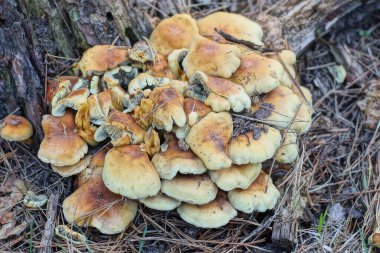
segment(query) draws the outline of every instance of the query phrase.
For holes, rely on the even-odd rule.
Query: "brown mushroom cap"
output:
[[[141,150],[139,145],[124,145],[126,146],[114,147],[108,152],[105,158],[105,162],[103,172],[103,179],[105,184],[111,191],[122,195],[132,199],[139,199],[157,195],[160,189],[161,185],[160,179],[158,174],[152,163],[150,161],[148,155]]]
[[[268,126],[267,131],[261,131],[260,137],[256,140],[252,131],[250,132],[241,134],[236,137],[232,138],[228,146],[228,154],[234,164],[260,163],[268,159],[272,158],[276,151],[280,145],[281,141],[281,136],[280,132],[276,129]]]
[[[240,64],[240,59],[241,53],[238,47],[234,45],[222,44],[213,41],[199,35],[196,35],[193,39],[190,45],[189,50],[186,56],[183,61],[183,65],[185,73],[189,78],[197,71],[201,71],[209,75],[226,78],[229,78],[236,70]]]
[[[192,126],[189,133],[186,138],[186,142],[190,148],[204,163],[209,170],[216,170],[230,167],[232,162],[230,158],[227,155],[227,144],[232,134],[233,128],[232,118],[230,114],[226,112],[217,113],[211,112],[196,124]]]
[[[233,206],[238,210],[247,213],[251,213],[254,211],[260,212],[264,212],[268,210],[273,209],[277,201],[280,196],[280,193],[273,183],[270,177],[265,173],[261,172],[252,184],[246,189],[235,189],[229,192],[228,193],[228,198]]]
[[[113,234],[122,232],[133,219],[136,214],[138,206],[136,202],[125,198],[108,190],[104,184],[101,175],[98,173],[91,178],[91,179],[80,186],[81,187],[64,200],[63,205],[63,212],[66,220],[79,226],[91,226],[96,228],[104,234]]]
[[[231,167],[215,171],[207,171],[212,181],[216,183],[219,188],[225,191],[229,191],[238,188],[245,189],[249,187],[259,174],[261,170],[261,163],[254,164],[250,164],[240,165],[231,165]]]
[[[85,103],[80,105],[77,112],[75,116],[75,122],[78,133],[86,142],[86,143],[91,146],[95,146],[99,143],[94,140],[94,134],[97,129],[95,126],[90,123],[90,121],[89,106],[87,102]]]
[[[198,28],[196,22],[190,15],[186,14],[177,14],[169,18],[163,19],[153,31],[150,37],[150,41],[159,53],[165,56],[172,52],[174,49],[188,48],[194,35],[198,34]]]
[[[152,159],[152,162],[161,178],[163,179],[170,180],[176,176],[178,172],[184,174],[201,174],[207,171],[207,169],[204,164],[192,151],[188,150],[186,151],[181,149],[178,144],[178,140],[174,137],[170,136],[168,142],[167,140],[168,147],[165,151],[157,153]]]
[[[112,107],[112,99],[111,90],[106,90],[97,94],[94,94],[88,97],[87,102],[89,106],[89,110],[90,120],[93,124],[100,125],[104,123]]]
[[[13,115],[9,115],[3,119],[3,121],[0,126],[0,134],[1,138],[2,138],[9,141],[23,141],[28,139],[32,136],[33,132],[33,128],[30,122],[25,118],[21,116]]]
[[[51,104],[53,98],[56,93],[57,93],[60,83],[65,81],[69,81],[70,83],[70,89],[79,79],[79,77],[75,76],[60,76],[54,79],[48,80],[48,82],[46,94],[46,100],[48,104]]]
[[[164,194],[180,201],[199,205],[207,203],[215,199],[217,194],[218,190],[217,186],[211,181],[207,174],[197,175],[183,175],[179,174],[171,180],[163,180],[161,190]]]
[[[224,192],[219,192],[214,200],[206,204],[200,205],[184,203],[176,209],[182,219],[187,222],[197,227],[206,228],[216,228],[221,227],[225,225],[232,219],[237,215],[237,211],[228,201],[226,196]]]
[[[192,126],[205,116],[210,112],[211,112],[211,108],[202,102],[196,99],[192,98],[185,98],[183,107],[186,115],[189,126]]]
[[[260,26],[255,22],[241,15],[232,13],[224,12],[216,12],[196,21],[201,35],[209,37],[214,40],[220,43],[228,43],[220,34],[215,31],[215,29],[222,31],[238,39],[242,40],[249,41],[257,45],[264,45],[262,41],[263,36],[263,32]]]
[[[128,55],[128,50],[119,48],[115,46],[109,45],[97,45],[85,51],[79,63],[79,67],[84,77],[93,75],[94,74],[102,74],[106,71],[116,68],[119,65],[128,60],[129,56]]]
[[[169,64],[165,57],[162,55],[158,54],[156,58],[152,63],[148,65],[148,71],[152,76],[156,77],[165,78],[174,79],[174,75],[172,73],[170,69]]]
[[[45,135],[40,145],[38,153],[39,159],[46,163],[50,163],[56,166],[63,166],[76,164],[87,153],[88,149],[87,145],[78,134],[75,127],[74,114],[72,111],[68,111],[61,117],[57,117],[50,115],[43,115],[42,126]]]
[[[242,54],[241,59],[241,64],[237,69],[232,75],[230,79],[233,82],[242,85],[249,96],[251,96],[269,92],[275,88],[280,85],[280,81],[284,70],[280,62],[276,60],[265,57],[253,51],[249,51]]]
[[[162,211],[169,211],[174,209],[178,207],[181,203],[181,202],[173,198],[169,197],[164,194],[160,192],[159,191],[158,195],[151,197],[145,198],[140,200],[140,203],[142,203],[147,207],[151,209]]]

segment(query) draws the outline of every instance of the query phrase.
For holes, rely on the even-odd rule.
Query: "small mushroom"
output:
[[[235,189],[228,192],[228,198],[231,203],[236,209],[245,213],[252,213],[253,211],[262,212],[273,209],[275,206],[279,197],[280,197],[280,193],[273,183],[271,179],[267,174],[262,171],[251,185],[246,189]]]
[[[162,78],[154,77],[147,73],[141,73],[129,83],[128,88],[128,93],[132,95],[133,94],[140,90],[149,89],[153,89],[156,87],[166,85],[170,83],[170,79],[166,78]]]
[[[56,235],[61,238],[70,242],[70,243],[77,244],[85,244],[87,240],[87,238],[83,235],[79,233],[74,231],[67,226],[65,225],[57,225],[54,230]]]
[[[129,59],[128,50],[120,48],[116,46],[108,45],[97,45],[85,51],[78,65],[84,77],[95,75],[100,75],[107,71],[115,68],[125,62]]]
[[[172,52],[174,49],[188,48],[194,35],[198,34],[198,28],[196,22],[190,15],[186,14],[177,14],[169,18],[162,20],[153,31],[150,37],[150,40],[153,46],[158,52],[160,54],[165,56]]]
[[[154,49],[144,40],[142,40],[137,42],[136,42],[130,50],[129,48],[129,55],[132,60],[142,63],[150,62],[154,61],[154,60],[156,53]]]
[[[280,81],[282,77],[284,71],[281,63],[276,60],[265,57],[253,51],[249,51],[242,54],[240,66],[237,69],[232,75],[230,79],[233,82],[242,85],[249,96],[259,95],[265,93],[269,92],[280,85]]]
[[[117,68],[110,70],[104,73],[103,78],[102,76],[102,81],[105,85],[105,87],[110,88],[120,85],[120,81],[117,77],[120,71],[120,68]]]
[[[377,226],[372,234],[369,236],[368,241],[370,245],[376,247],[376,248],[380,248],[380,227],[378,226]]]
[[[126,108],[130,106],[131,100],[129,94],[126,92],[124,90],[121,86],[115,86],[109,89],[111,97],[112,105],[111,109],[112,108],[117,110],[122,111]]]
[[[158,134],[155,130],[151,129],[148,130],[150,131],[145,132],[144,136],[144,140],[142,144],[140,144],[141,150],[145,152],[151,157],[152,157],[160,151],[160,139]]]
[[[96,125],[100,125],[104,123],[109,113],[113,106],[112,103],[112,99],[111,92],[110,90],[106,90],[96,94],[94,94],[88,97],[87,101],[89,108],[90,121],[94,124]]]
[[[41,123],[44,133],[44,138],[41,143],[38,153],[39,159],[46,163],[50,163],[56,166],[63,166],[77,164],[83,156],[87,153],[88,147],[85,141],[78,134],[75,126],[74,115],[73,111],[67,111],[62,117],[57,117],[50,115],[44,115]]]
[[[206,95],[215,94],[227,100],[229,104],[231,109],[235,112],[241,112],[242,110],[250,108],[251,104],[251,100],[245,91],[243,87],[239,85],[225,79],[206,75],[206,74],[200,71],[196,71],[190,78],[190,85],[195,86],[200,86],[206,91]],[[210,106],[214,108],[213,99]]]
[[[236,71],[240,64],[240,59],[241,53],[238,47],[234,45],[224,44],[220,44],[199,35],[195,35],[190,45],[189,50],[186,56],[183,61],[183,67],[186,74],[189,78],[197,71],[201,71],[209,75],[225,78],[229,78]]]
[[[281,145],[278,149],[275,155],[275,160],[281,163],[291,163],[296,160],[296,159],[298,155],[297,134],[291,130],[288,130],[285,134],[284,139]]]
[[[151,209],[162,211],[168,211],[173,210],[178,207],[181,203],[181,202],[173,198],[169,197],[164,194],[160,192],[155,196],[145,198],[140,200],[140,203],[142,203],[147,207]]]
[[[44,194],[37,195],[32,191],[28,191],[25,196],[23,200],[23,203],[26,207],[31,208],[36,208],[44,206],[47,202],[47,196]]]
[[[152,117],[152,112],[154,108],[154,105],[152,100],[143,98],[140,103],[134,110],[133,115],[132,115],[136,122],[144,129],[148,129],[152,124],[152,120],[153,116]]]
[[[301,106],[300,107],[295,119],[290,128],[300,134],[306,133],[310,128],[312,123],[312,97],[311,92],[305,87],[300,85],[300,90],[299,89],[294,85],[293,87],[292,85],[292,90],[298,97],[302,102]],[[300,91],[302,91],[303,95],[302,95]]]
[[[66,96],[70,93],[71,90],[73,85],[79,80],[79,77],[75,76],[60,76],[54,79],[48,80],[48,82],[46,94],[46,101],[48,104],[52,104],[53,97],[58,93],[60,93],[59,97],[62,98]],[[62,91],[62,86],[66,87],[65,88],[64,91]],[[66,83],[63,86],[62,83]]]
[[[177,211],[182,219],[187,222],[197,227],[206,228],[217,228],[221,227],[225,225],[232,219],[237,215],[237,211],[228,201],[226,196],[224,192],[219,192],[214,200],[206,204],[200,205],[185,203],[178,207]]]
[[[226,112],[217,113],[211,112],[196,124],[192,126],[189,133],[185,139],[190,148],[204,163],[209,170],[217,170],[230,167],[232,162],[230,158],[227,155],[227,144],[232,134],[233,128],[233,122],[230,114]]]
[[[179,174],[171,180],[163,180],[161,190],[164,194],[177,200],[188,203],[200,205],[208,203],[213,200],[214,200],[217,194],[218,190],[217,186],[211,181],[207,174],[197,175],[183,175]]]
[[[163,179],[170,180],[176,176],[178,172],[184,174],[201,174],[207,171],[207,169],[204,164],[192,151],[188,150],[187,151],[183,150],[179,147],[178,141],[175,137],[170,135],[165,141],[168,146],[166,150],[160,152],[153,156],[152,162],[161,178]]]
[[[155,77],[164,78],[174,79],[174,75],[173,75],[169,66],[169,64],[165,57],[159,54],[158,54],[153,62],[148,64],[148,73],[151,75]]]
[[[214,183],[216,183],[219,188],[225,191],[229,191],[238,188],[243,189],[247,189],[260,173],[262,165],[260,163],[254,164],[250,163],[243,165],[237,165],[233,164],[231,167],[215,171],[208,171],[209,176]]]
[[[65,97],[61,99],[57,102],[52,104],[52,108],[51,112],[53,116],[58,116],[56,117],[62,116],[64,115],[67,108],[71,108],[75,110],[78,110],[81,104],[86,103],[88,97],[90,93],[88,89],[86,88],[81,88],[77,90],[74,90],[71,92]],[[53,97],[53,102],[54,102],[54,98]]]
[[[185,79],[184,75],[184,71],[183,66],[182,64],[184,59],[188,52],[188,49],[184,48],[180,49],[177,49],[171,52],[168,56],[168,64],[171,71],[174,77],[175,78],[181,80]]]
[[[78,133],[86,142],[88,145],[92,146],[96,146],[98,143],[94,138],[95,131],[98,129],[93,125],[92,125],[90,121],[89,106],[87,102],[82,104],[81,104],[75,116],[75,122]]]
[[[276,129],[271,127],[267,127],[266,131],[262,130],[260,136],[257,138],[252,131],[245,133],[239,135],[231,139],[228,145],[228,155],[231,159],[233,163],[238,165],[252,163],[259,163],[263,162],[268,159],[272,158],[275,154],[280,145],[281,141],[281,136],[280,132]]]
[[[0,134],[1,138],[2,138],[9,141],[25,141],[29,139],[33,134],[33,128],[30,122],[25,118],[21,116],[13,115],[9,115],[5,117],[0,125]]]
[[[157,195],[160,189],[161,185],[160,179],[158,174],[152,163],[151,163],[147,154],[141,150],[139,145],[126,145],[113,148],[106,154],[103,172],[103,179],[105,184],[111,191],[122,195],[132,199],[140,199]]]

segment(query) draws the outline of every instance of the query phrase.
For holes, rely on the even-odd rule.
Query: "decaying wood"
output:
[[[54,235],[55,224],[55,220],[57,215],[57,209],[59,197],[59,194],[51,194],[48,200],[47,207],[47,212],[46,217],[47,215],[47,220],[45,224],[44,232],[40,244],[41,250],[38,252],[43,253],[49,253],[53,252],[50,246]]]

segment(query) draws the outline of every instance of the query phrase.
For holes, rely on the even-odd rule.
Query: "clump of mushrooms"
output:
[[[309,130],[312,118],[312,96],[308,89],[297,84],[295,72],[296,55],[289,49],[274,53],[255,51],[241,45],[229,43],[227,35],[256,44],[260,48],[264,47],[262,30],[258,24],[240,15],[218,12],[197,20],[186,14],[178,14],[161,21],[150,36],[150,42],[140,41],[131,48],[109,45],[94,46],[85,52],[77,65],[81,71],[76,77],[58,77],[48,83],[48,97],[52,115],[44,115],[42,124],[45,135],[37,155],[43,162],[51,164],[53,170],[63,176],[75,176],[77,189],[62,202],[66,222],[80,226],[93,226],[106,235],[122,232],[134,218],[139,202],[147,208],[163,211],[176,210],[183,220],[195,226],[205,228],[217,228],[225,225],[241,211],[245,213],[264,212],[275,208],[281,195],[271,177],[266,161],[271,160],[280,163],[293,163],[298,157],[298,137]],[[2,122],[1,137],[10,140],[28,139],[32,133],[31,127],[16,116],[10,116]]]

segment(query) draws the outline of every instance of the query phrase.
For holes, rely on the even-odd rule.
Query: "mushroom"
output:
[[[170,79],[166,78],[162,78],[154,77],[147,73],[141,73],[128,84],[128,93],[132,95],[136,93],[137,91],[142,90],[147,88],[149,89],[153,89],[158,86],[161,86],[166,85],[170,83]]]
[[[110,70],[104,73],[103,78],[102,76],[102,81],[105,85],[106,88],[109,88],[120,85],[120,81],[117,77],[120,71],[120,68],[117,68]]]
[[[277,201],[280,196],[280,193],[273,183],[271,179],[267,174],[262,171],[251,185],[246,189],[235,189],[228,192],[228,198],[231,203],[236,209],[245,213],[252,213],[253,211],[262,212],[273,209]]]
[[[132,199],[140,199],[157,195],[160,189],[161,185],[160,179],[158,174],[152,163],[151,163],[147,154],[140,150],[140,145],[126,145],[113,148],[106,154],[103,172],[103,179],[105,184],[111,191],[122,195]]]
[[[86,103],[88,97],[90,93],[88,89],[86,88],[79,88],[81,89],[74,90],[71,92],[65,97],[54,103],[54,97],[53,99],[51,112],[53,116],[58,116],[56,117],[62,116],[64,115],[67,108],[71,108],[75,110],[78,110],[81,104]]]
[[[248,41],[253,43],[257,45],[264,45],[262,41],[263,37],[263,32],[260,26],[256,22],[252,21],[245,17],[241,15],[232,13],[222,12],[216,12],[196,21],[201,35],[209,37],[214,40],[220,43],[229,43],[215,30],[218,30],[230,35],[240,40]]]
[[[218,190],[217,186],[211,181],[207,174],[197,175],[183,175],[179,174],[171,180],[163,180],[161,190],[164,194],[177,200],[188,203],[200,205],[208,203],[213,200],[214,200],[217,194]]]
[[[112,99],[111,92],[110,90],[106,90],[96,94],[94,94],[88,97],[87,101],[89,108],[90,121],[94,124],[99,125],[103,124],[105,121],[109,113],[113,106],[112,103]]]
[[[228,80],[221,78],[206,75],[206,74],[200,71],[196,71],[191,77],[189,81],[191,86],[200,86],[206,91],[206,95],[215,94],[227,100],[229,104],[231,109],[235,112],[241,112],[242,110],[250,108],[251,104],[251,100],[245,91],[243,87]],[[211,101],[212,104],[207,104],[214,108],[213,101]]]
[[[165,57],[159,54],[158,54],[153,62],[148,64],[148,73],[155,77],[164,78],[174,79],[175,77],[172,73],[168,62]]]
[[[52,170],[57,173],[61,176],[64,177],[68,177],[79,173],[86,169],[90,163],[91,158],[90,156],[86,156],[83,158],[78,162],[72,165],[58,166],[57,166],[53,164],[51,166]]]
[[[178,172],[184,174],[201,174],[207,171],[207,169],[204,164],[192,151],[188,150],[182,150],[179,146],[178,141],[175,137],[170,135],[171,136],[167,136],[166,142],[168,146],[166,150],[158,153],[153,156],[152,162],[156,169],[161,179],[171,180],[176,176]]]
[[[169,18],[162,20],[153,31],[150,37],[150,40],[153,46],[158,52],[160,54],[166,56],[174,50],[184,48],[188,48],[194,35],[198,34],[198,28],[196,22],[190,15],[186,14],[177,14]]]
[[[369,236],[368,241],[370,245],[376,247],[376,248],[380,248],[380,227],[378,226],[376,226],[376,227],[372,234]]]
[[[25,141],[29,139],[33,134],[33,128],[30,122],[25,118],[21,116],[13,115],[7,115],[3,120],[0,126],[0,134],[1,138],[2,138],[9,141]]]
[[[265,57],[253,51],[249,51],[242,54],[240,66],[237,69],[232,75],[230,79],[233,82],[242,85],[249,96],[259,95],[263,93],[267,93],[275,88],[280,85],[280,81],[282,77],[284,71],[281,63],[276,60]]]
[[[251,163],[243,165],[237,165],[233,164],[231,167],[215,171],[207,171],[212,181],[221,189],[225,191],[229,191],[238,188],[243,189],[247,189],[260,173],[262,165],[260,163],[254,164]]]
[[[138,206],[136,202],[125,198],[108,190],[103,181],[101,176],[98,172],[89,180],[81,185],[77,190],[64,200],[63,205],[63,212],[65,219],[69,222],[79,226],[91,226],[96,228],[104,234],[115,234],[123,231],[133,219],[136,214]]]
[[[232,162],[230,158],[227,155],[227,144],[232,134],[233,128],[232,116],[226,112],[217,113],[211,112],[196,124],[192,126],[189,133],[185,139],[190,148],[204,163],[209,170],[217,170],[230,167]]]
[[[212,108],[212,111],[217,112],[230,111],[231,108],[228,100],[214,93],[211,93],[204,101],[204,103]]]
[[[182,64],[184,59],[188,52],[188,49],[184,48],[180,49],[177,49],[172,51],[168,56],[168,64],[171,71],[175,79],[183,80],[186,79],[184,75],[183,65]]]
[[[156,53],[154,49],[154,48],[151,47],[147,41],[143,40],[136,42],[130,50],[129,48],[129,55],[132,60],[142,63],[151,62],[154,60]]]
[[[68,111],[61,117],[57,117],[50,115],[44,115],[41,123],[44,133],[44,138],[41,143],[38,153],[39,159],[46,163],[50,163],[56,166],[63,166],[76,164],[88,151],[88,147],[86,143],[79,135],[75,127],[74,114],[72,111]]]
[[[160,140],[159,136],[157,132],[151,128],[149,131],[145,132],[144,136],[144,140],[142,144],[140,144],[141,150],[145,152],[151,157],[152,157],[160,151]]]
[[[88,166],[82,171],[78,174],[75,184],[79,187],[89,180],[92,176],[97,175],[97,174],[101,176],[102,174],[102,170],[104,166],[104,163],[105,157],[109,149],[103,147],[102,149],[98,150],[95,154],[91,155],[89,161],[90,159]]]
[[[132,115],[120,112],[116,110],[111,110],[107,118],[105,123],[100,126],[95,132],[94,139],[99,142],[104,140],[108,137],[110,137],[111,141],[114,146],[119,146],[127,144],[140,144],[143,140],[145,132],[134,119]]]
[[[305,133],[310,129],[312,121],[312,97],[311,93],[306,87],[302,86],[301,85],[298,89],[296,85],[292,86],[292,90],[298,97],[302,102],[302,103],[299,108],[298,112],[295,119],[290,128],[297,132],[297,133],[301,134]]]
[[[178,207],[181,203],[181,202],[173,198],[169,197],[164,194],[160,192],[155,196],[145,198],[140,200],[140,203],[142,203],[147,207],[151,209],[162,211],[169,211],[174,209]]]
[[[77,244],[85,244],[87,240],[87,238],[83,235],[79,233],[74,231],[67,226],[65,225],[57,225],[54,230],[55,231],[55,235],[65,240],[65,241],[69,241],[70,243]]]
[[[296,61],[296,55],[293,51],[289,50],[283,50],[277,54],[269,55],[268,54],[268,58],[276,59],[280,62],[282,61],[289,73],[289,74],[284,70],[280,80],[281,85],[283,85],[289,88],[293,87],[293,81],[296,77],[295,67]],[[288,75],[290,74],[291,76]]]
[[[113,69],[127,61],[129,58],[128,54],[128,50],[116,46],[110,45],[97,45],[85,51],[78,65],[84,77],[95,75],[100,75],[109,70]]]
[[[51,104],[53,98],[57,93],[61,93],[60,98],[64,97],[71,91],[72,87],[79,79],[79,77],[73,76],[60,76],[54,79],[48,80],[48,83],[46,93],[46,100],[48,104]],[[67,94],[64,90],[62,93],[62,90],[60,91],[60,87],[62,87],[61,83],[65,83],[64,87],[68,90]],[[64,95],[62,95],[63,92]]]
[[[154,108],[152,112],[152,121],[155,127],[159,129],[164,129],[168,132],[172,131],[173,126],[174,124],[179,127],[183,127],[186,123],[186,116],[183,107],[184,98],[175,88],[167,86],[157,87],[150,93],[149,97],[153,102]]]
[[[97,94],[101,91],[100,90],[99,84],[100,80],[99,76],[94,76],[91,78],[90,87],[90,93],[93,94]]]
[[[45,194],[41,194],[37,195],[32,191],[28,191],[25,196],[23,200],[24,207],[25,206],[29,208],[36,208],[44,206],[47,202],[47,197]]]
[[[129,94],[126,92],[124,90],[121,86],[117,85],[119,86],[115,86],[109,89],[111,97],[112,104],[111,108],[121,111],[123,111],[125,107],[129,107],[131,102]]]
[[[185,203],[178,207],[177,211],[182,219],[187,222],[197,227],[206,228],[216,228],[221,227],[225,225],[232,219],[237,215],[237,211],[228,201],[226,196],[224,192],[219,192],[214,200],[206,204],[200,205]]]
[[[278,149],[275,155],[275,160],[281,163],[292,163],[297,158],[298,154],[297,138],[297,134],[293,131],[292,130],[288,130],[285,134],[284,139],[281,145]]]
[[[264,120],[269,124],[278,129],[284,129],[288,127],[290,123],[295,122],[302,122],[295,116],[299,111],[301,105],[301,101],[298,96],[293,93],[290,89],[284,86],[279,86],[265,95],[262,100],[262,104],[273,104],[274,109],[271,114]],[[260,104],[252,105],[252,112],[257,112],[260,108]]]
[[[90,123],[90,121],[89,106],[87,102],[80,105],[77,112],[75,116],[75,122],[78,133],[85,141],[88,145],[93,146],[97,146],[98,142],[94,140],[94,134],[97,129],[95,126]]]
[[[275,154],[280,145],[281,141],[281,136],[280,132],[276,129],[271,127],[265,127],[261,132],[260,136],[257,138],[253,131],[241,134],[231,139],[228,145],[228,155],[231,159],[233,163],[238,165],[252,163],[260,163],[268,159],[272,158]]]
[[[154,105],[152,100],[143,98],[140,103],[134,110],[133,115],[132,115],[136,122],[144,129],[148,129],[152,124],[152,112],[154,108]]]
[[[190,46],[187,54],[182,63],[184,70],[186,74],[189,78],[197,71],[201,71],[209,75],[226,78],[229,78],[238,68],[240,64],[240,59],[241,53],[238,47],[234,45],[222,44],[213,41],[199,35],[195,35],[193,39]]]

